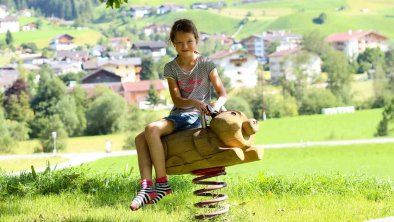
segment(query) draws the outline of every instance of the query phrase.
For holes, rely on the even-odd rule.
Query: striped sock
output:
[[[148,203],[150,204],[154,204],[160,201],[163,197],[172,193],[172,189],[171,189],[170,185],[167,180],[167,178],[166,176],[161,178],[156,178],[155,190],[154,190],[156,193],[157,194],[155,198],[154,198]]]
[[[131,210],[135,211],[141,208],[142,207],[154,198],[155,198],[157,194],[156,193],[153,189],[152,186],[152,181],[150,180],[143,179],[141,182],[141,189],[133,200],[129,207]]]

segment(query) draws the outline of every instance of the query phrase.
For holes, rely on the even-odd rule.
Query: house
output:
[[[164,81],[162,80],[140,80],[142,81],[122,83],[123,84],[124,92],[124,97],[128,103],[133,104],[137,104],[140,106],[138,107],[143,107],[146,103],[147,98],[150,87],[152,84],[157,94],[158,92],[159,97],[164,97],[163,93],[166,91],[166,85]]]
[[[142,18],[151,16],[153,13],[153,8],[149,6],[135,6],[130,8],[130,16],[134,18]]]
[[[28,9],[23,9],[19,11],[19,15],[22,16],[27,17],[31,17],[32,16],[32,12]]]
[[[120,95],[130,104],[136,104],[141,108],[146,107],[146,102],[149,90],[152,84],[155,90],[161,98],[165,98],[163,94],[166,90],[166,85],[163,80],[145,80],[134,82],[121,82],[117,75],[109,71],[104,69],[100,69],[82,79],[81,87],[84,89],[88,96],[93,96],[95,93],[95,89],[100,86],[109,88]]]
[[[154,59],[158,60],[159,59],[163,56],[166,55],[166,48],[167,46],[165,42],[161,41],[149,41],[145,42],[137,42],[133,44],[132,48],[135,50],[140,50],[142,53],[151,55],[153,58]]]
[[[89,59],[89,55],[87,51],[75,51],[61,50],[57,50],[56,53],[55,59],[59,61],[74,61],[83,62],[88,60]]]
[[[90,54],[95,57],[101,57],[106,49],[106,47],[101,45],[95,45],[94,47],[90,49]]]
[[[109,45],[113,51],[122,52],[127,52],[130,50],[131,46],[131,41],[129,37],[114,37],[109,39]]]
[[[50,47],[55,50],[71,50],[75,48],[76,46],[73,42],[74,37],[70,35],[66,34],[61,34],[52,39],[51,44],[50,42]]]
[[[10,16],[8,15],[3,18],[0,18],[0,33],[6,33],[7,31],[14,32],[19,32],[20,28],[18,17],[14,16]]]
[[[119,76],[120,76],[122,82],[133,82],[138,80],[138,75],[141,70],[141,58],[133,57],[135,58],[129,58],[114,60],[90,60],[83,63],[82,64],[83,69],[86,71],[94,71],[100,69],[104,69],[112,72]]]
[[[63,75],[69,73],[76,73],[81,72],[83,71],[81,67],[82,63],[77,61],[50,61],[50,62],[42,64],[43,65],[47,65],[58,75]]]
[[[4,5],[0,5],[0,18],[5,18],[8,14],[7,7]]]
[[[161,5],[156,9],[156,13],[157,15],[161,15],[173,12],[186,11],[186,9],[185,7],[181,5],[177,5],[172,3],[167,3],[162,5]]]
[[[321,59],[315,54],[304,51],[299,48],[294,48],[296,49],[291,49],[275,52],[269,55],[269,64],[271,75],[271,80],[276,83],[280,78],[284,78],[292,81],[296,80],[298,74],[303,74],[307,76],[307,81],[312,82],[321,72]]]
[[[269,48],[272,44],[277,44],[276,51],[280,51],[292,49],[296,48],[300,45],[302,40],[302,36],[297,34],[289,33],[282,31],[267,31],[269,32],[264,32],[260,34],[253,35],[241,40],[242,45],[245,47],[248,52],[256,56],[259,62],[266,62],[268,53],[267,52]]]
[[[209,40],[216,42],[217,42],[221,45],[231,46],[232,45],[235,43],[235,40],[231,37],[224,34],[217,34],[209,35],[205,34],[203,37],[202,41],[205,42]]]
[[[218,1],[220,2],[196,2],[191,5],[191,9],[198,9],[202,10],[215,9],[220,9],[226,6],[226,3],[222,1]]]
[[[257,82],[257,72],[258,62],[255,56],[251,54],[244,50],[238,50],[233,51],[227,50],[218,52],[209,58],[217,65],[224,69],[224,73],[223,74],[229,78],[230,78],[230,82],[232,87],[236,88],[245,87],[252,87],[256,86]]]
[[[121,77],[112,71],[101,68],[95,71],[81,79],[81,83],[83,84],[87,84],[108,83],[120,83],[121,81]]]
[[[349,30],[348,32],[338,33],[333,34],[327,37],[326,41],[330,44],[336,49],[340,51],[344,51],[349,58],[354,58],[360,53],[364,52],[366,48],[379,48],[383,51],[387,51],[388,47],[386,43],[388,39],[387,37],[379,33],[372,31],[361,31],[363,30],[355,31]]]
[[[26,24],[22,26],[21,25],[21,30],[24,31],[32,31],[37,29],[37,24],[33,22],[31,23]]]
[[[171,27],[167,25],[153,24],[151,24],[144,27],[143,26],[143,31],[146,36],[150,36],[152,34],[166,34],[170,32]]]

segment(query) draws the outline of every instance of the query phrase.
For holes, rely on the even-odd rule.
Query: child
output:
[[[134,199],[130,206],[131,211],[137,210],[147,203],[158,203],[163,197],[173,192],[167,180],[166,173],[164,148],[159,137],[178,131],[188,129],[201,127],[201,113],[209,115],[206,105],[210,104],[217,111],[223,106],[227,99],[227,95],[213,62],[199,54],[196,49],[199,38],[199,34],[193,22],[187,19],[179,19],[173,25],[170,34],[170,40],[178,53],[177,57],[165,65],[164,72],[164,77],[167,79],[170,93],[174,106],[169,116],[155,122],[148,124],[143,132],[136,136],[135,142],[138,156],[138,160],[141,179],[141,190]],[[212,84],[218,96],[218,100],[214,103],[210,103],[210,94],[211,84]],[[155,188],[153,188],[152,177],[152,165],[154,166],[156,178]]]

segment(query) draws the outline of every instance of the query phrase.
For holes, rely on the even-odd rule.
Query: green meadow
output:
[[[226,202],[230,207],[230,212],[216,221],[358,221],[391,216],[394,212],[394,184],[392,180],[394,173],[390,163],[394,155],[393,145],[381,144],[379,145],[368,145],[282,149],[266,149],[263,160],[227,168],[227,175],[214,180],[227,182],[227,187],[219,191],[230,196]],[[128,205],[137,191],[139,179],[136,156],[106,158],[78,167],[59,171],[36,174],[27,172],[17,177],[0,176],[0,221],[37,221],[45,219],[47,221],[154,221],[159,218],[163,221],[192,221],[195,214],[208,211],[210,209],[195,209],[192,204],[203,199],[192,195],[193,191],[201,187],[191,183],[193,175],[169,176],[174,190],[173,194],[165,198],[157,205],[147,206],[136,212],[130,212]]]

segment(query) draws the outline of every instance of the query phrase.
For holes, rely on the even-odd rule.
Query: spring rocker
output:
[[[258,125],[256,119],[249,119],[242,112],[236,111],[226,111],[219,113],[213,110],[211,106],[207,106],[212,118],[209,125],[206,124],[205,115],[202,115],[202,128],[192,129],[178,132],[166,136],[161,139],[163,144],[166,158],[166,166],[167,174],[172,175],[180,175],[189,173],[198,176],[191,181],[195,184],[207,185],[206,188],[194,191],[194,195],[200,196],[210,197],[214,199],[199,202],[194,204],[195,207],[202,207],[217,208],[217,203],[228,199],[228,195],[212,193],[211,191],[217,190],[227,186],[226,182],[206,181],[203,180],[222,175],[226,175],[225,167],[254,161],[261,160],[263,156],[263,149],[260,149],[252,147],[255,135],[258,129]],[[221,207],[223,208],[213,212],[203,214],[195,215],[195,219],[202,219],[211,218],[225,213],[229,211],[229,206]]]

